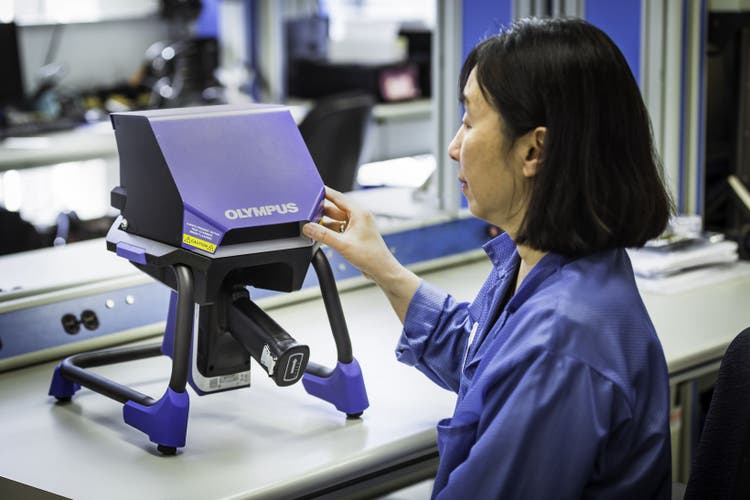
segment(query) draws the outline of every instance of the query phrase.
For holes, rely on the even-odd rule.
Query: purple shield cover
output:
[[[313,160],[289,111],[283,106],[255,104],[240,106],[212,106],[150,113],[149,121],[184,204],[183,231],[183,248],[198,248],[213,253],[227,231],[232,229],[306,221],[316,221],[321,217],[324,186]]]

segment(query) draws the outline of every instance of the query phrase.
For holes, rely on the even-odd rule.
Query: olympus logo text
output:
[[[299,209],[296,203],[291,202],[279,204],[231,209],[226,210],[224,214],[226,218],[232,220],[268,216],[275,214],[297,213]]]

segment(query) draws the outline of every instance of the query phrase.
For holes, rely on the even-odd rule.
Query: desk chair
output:
[[[47,243],[32,224],[21,218],[19,212],[9,211],[0,205],[0,255],[8,254],[41,248]]]
[[[721,363],[716,383],[685,491],[684,500],[713,499],[711,500],[750,499],[750,328],[746,328],[734,339],[727,349]]]
[[[360,159],[372,114],[374,98],[368,94],[358,93],[348,93],[329,96],[319,100],[299,125],[299,129],[323,180],[326,185],[340,191],[349,191],[353,189]]]

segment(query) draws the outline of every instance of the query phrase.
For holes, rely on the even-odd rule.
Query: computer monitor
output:
[[[24,98],[24,89],[17,32],[17,28],[15,23],[0,23],[0,72],[3,76],[0,80],[0,107],[16,104],[21,104]]]

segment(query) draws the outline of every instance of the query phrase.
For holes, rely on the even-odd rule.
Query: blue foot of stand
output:
[[[187,392],[178,393],[169,388],[161,399],[151,406],[146,406],[130,401],[126,402],[123,408],[123,417],[126,423],[140,430],[148,435],[150,440],[158,445],[158,450],[165,454],[175,454],[176,448],[185,447],[189,407],[189,398]]]
[[[344,412],[350,417],[358,417],[369,405],[369,404],[360,366],[354,358],[349,364],[338,362],[332,373],[326,377],[305,373],[302,379],[303,386],[308,393],[333,404],[338,410]]]
[[[60,366],[59,364],[55,367],[48,394],[56,398],[61,401],[69,401],[72,397],[81,387],[78,383],[72,382],[64,378],[60,372]]]

